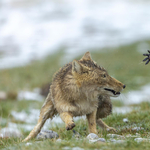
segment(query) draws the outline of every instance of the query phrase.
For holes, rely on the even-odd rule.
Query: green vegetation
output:
[[[109,74],[113,76],[127,85],[129,90],[134,89],[136,89],[143,85],[147,84],[150,75],[149,66],[145,66],[144,63],[141,63],[144,58],[141,53],[137,52],[137,48],[140,43],[139,42],[134,44],[115,48],[111,48],[103,49],[103,51],[98,50],[94,51],[91,52],[92,57],[98,64],[102,66],[108,70]],[[31,62],[29,65],[23,67],[19,67],[11,69],[8,69],[0,71],[0,88],[1,90],[10,91],[17,91],[21,89],[32,89],[36,87],[41,87],[43,84],[51,82],[53,74],[61,67],[62,67],[62,59],[64,55],[64,52],[65,51],[61,50],[56,53],[52,55],[46,57],[45,59]],[[150,40],[146,43],[150,45]],[[81,57],[81,56],[77,58],[75,59],[80,59]],[[145,52],[147,52],[146,49]]]
[[[109,125],[117,129],[117,134],[124,136],[125,138],[125,142],[121,144],[115,144],[111,142],[109,142],[110,138],[108,137],[107,136],[108,132],[106,132],[102,131],[98,126],[98,136],[106,139],[107,143],[89,143],[86,137],[88,134],[88,126],[86,121],[82,119],[76,122],[76,125],[75,130],[80,133],[82,137],[79,139],[75,139],[75,138],[71,136],[73,135],[72,131],[66,131],[64,125],[60,128],[56,126],[56,127],[51,128],[51,130],[55,131],[59,134],[59,138],[62,139],[62,142],[57,142],[56,139],[51,140],[37,141],[35,139],[31,141],[32,145],[26,146],[24,142],[23,144],[21,141],[23,139],[8,138],[4,139],[0,139],[0,149],[4,148],[5,149],[9,149],[14,150],[12,149],[30,150],[28,149],[36,150],[61,149],[65,147],[70,147],[70,149],[73,147],[78,147],[86,149],[116,149],[120,150],[121,149],[133,149],[133,150],[146,148],[146,149],[150,148],[150,142],[146,142],[138,143],[133,140],[137,137],[126,137],[126,136],[130,134],[134,136],[138,133],[142,138],[150,138],[150,123],[149,119],[150,109],[150,103],[143,103],[139,105],[139,110],[126,114],[114,114],[110,116],[103,120]],[[133,131],[132,128],[137,126],[138,127],[142,127],[145,129],[143,130],[137,131]],[[128,118],[129,122],[127,123],[123,122],[123,118]],[[23,133],[25,137],[28,133],[29,132],[24,133]]]
[[[19,67],[11,69],[1,70],[0,73],[0,88],[1,90],[10,91],[17,91],[21,89],[32,89],[36,87],[40,87],[42,85],[46,83],[50,83],[53,75],[59,68],[60,66],[59,61],[61,57],[62,59],[63,53],[64,52],[58,51],[60,52],[47,57],[43,60],[39,61],[35,60],[33,61],[28,65],[23,67]]]
[[[9,149],[14,150],[18,149],[23,150],[28,150],[30,149],[35,150],[62,149],[66,147],[72,148],[73,147],[79,147],[85,149],[98,149],[107,150],[111,149],[118,150],[130,149],[135,150],[145,149],[150,149],[150,142],[145,142],[139,143],[134,141],[134,137],[125,138],[125,142],[120,144],[116,144],[109,142],[110,138],[106,136],[108,132],[102,131],[98,126],[98,136],[106,139],[108,141],[105,143],[89,143],[86,137],[88,134],[88,129],[87,122],[82,119],[78,121],[77,120],[75,130],[80,133],[82,137],[78,140],[72,137],[73,134],[72,131],[66,131],[64,125],[52,127],[51,130],[56,131],[59,135],[63,142],[56,142],[56,139],[51,140],[47,140],[40,142],[35,141],[37,140],[32,140],[32,145],[27,146],[20,141],[23,139],[10,138],[0,139],[0,149]],[[150,82],[149,78],[150,76],[149,65],[145,66],[144,63],[141,63],[144,58],[141,53],[137,52],[137,48],[140,43],[140,41],[131,45],[124,46],[115,48],[111,51],[112,48],[108,48],[101,51],[97,50],[91,52],[92,58],[99,64],[107,69],[110,75],[114,76],[116,78],[128,86],[124,92],[128,92],[131,90],[135,90],[140,89],[140,87]],[[0,89],[9,92],[15,93],[21,90],[25,89],[32,90],[37,87],[41,87],[43,85],[51,82],[53,74],[62,66],[61,62],[64,55],[63,49],[60,51],[42,60],[37,60],[32,62],[26,66],[3,70],[0,71]],[[117,134],[125,136],[129,134],[134,135],[138,132],[141,138],[150,138],[150,102],[143,102],[143,103],[131,106],[138,108],[130,113],[126,114],[114,114],[102,120],[108,124],[108,125],[117,129],[118,130]],[[10,114],[12,110],[19,112],[23,110],[28,112],[29,108],[40,109],[43,102],[27,101],[19,101],[10,99],[4,101],[0,101],[0,116],[7,120],[4,122],[0,122],[0,129],[7,126],[9,121],[16,123],[24,123],[15,121],[13,117]],[[119,107],[123,106],[123,103],[120,101],[114,101],[112,105]],[[145,130],[135,131],[131,130],[134,127],[141,127]],[[128,118],[129,122],[127,123],[123,122],[123,118]],[[29,132],[22,131],[23,135],[26,136]],[[150,40],[145,42],[150,45]],[[80,60],[81,57],[75,58]],[[122,98],[125,100],[125,97]]]

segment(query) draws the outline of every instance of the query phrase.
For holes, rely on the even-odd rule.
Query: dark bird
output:
[[[142,55],[147,57],[142,61],[146,61],[145,65],[146,65],[150,62],[150,50],[148,50],[148,52],[149,54],[144,54]]]

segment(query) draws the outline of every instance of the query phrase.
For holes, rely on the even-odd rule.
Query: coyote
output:
[[[111,114],[112,110],[112,106],[111,102],[110,97],[115,97],[119,96],[121,91],[125,88],[125,85],[120,82],[114,78],[110,76],[104,68],[97,65],[95,61],[93,61],[89,52],[86,52],[82,58],[79,61],[75,60],[73,62],[69,63],[60,69],[54,76],[52,83],[51,82],[49,93],[41,109],[39,119],[37,124],[27,137],[22,141],[27,141],[37,136],[45,122],[48,118],[52,119],[54,115],[59,114],[61,118],[64,122],[66,127],[66,130],[70,130],[74,128],[75,124],[72,118],[78,116],[86,115],[88,121],[89,131],[91,133],[97,133],[96,127],[96,123],[104,129],[107,129],[115,131],[115,129],[105,124],[101,119]]]

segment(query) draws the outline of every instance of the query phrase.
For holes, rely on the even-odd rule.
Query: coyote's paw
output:
[[[105,130],[113,132],[115,132],[116,134],[117,130],[116,129],[112,127],[109,127]]]
[[[68,124],[67,123],[66,130],[70,130],[74,128],[75,127],[75,123],[73,122]]]

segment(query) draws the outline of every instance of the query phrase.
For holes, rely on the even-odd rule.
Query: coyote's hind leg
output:
[[[96,119],[98,120],[96,121],[99,126],[104,130],[116,132],[116,129],[112,127],[110,127],[106,124],[99,118],[100,119]]]
[[[102,118],[105,118],[112,113],[112,104],[109,96],[99,96],[99,101],[97,110],[96,119],[97,124],[104,130],[106,130],[116,132],[116,131],[117,130],[112,127],[110,127],[102,121]]]
[[[41,129],[43,126],[45,122],[48,118],[52,118],[55,112],[53,103],[52,102],[50,98],[50,93],[47,98],[45,103],[42,108],[40,114],[37,125],[36,125],[32,131],[31,130],[30,134],[22,141],[25,142],[37,136],[37,135],[41,130]]]

